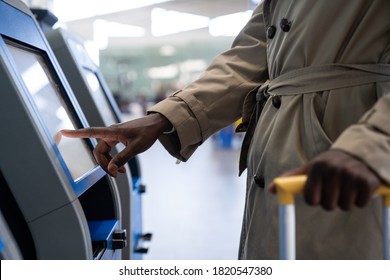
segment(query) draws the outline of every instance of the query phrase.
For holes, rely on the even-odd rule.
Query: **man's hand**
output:
[[[363,207],[368,203],[376,189],[380,186],[381,182],[380,178],[362,161],[340,150],[332,149],[321,154],[305,165],[299,168],[286,172],[281,176],[289,176],[303,174],[307,174],[307,180],[304,189],[304,199],[308,204],[313,206],[320,205],[327,210],[332,210],[338,207],[344,210],[349,210],[354,206]],[[276,186],[272,183],[269,188],[271,192],[276,192]]]
[[[94,154],[97,161],[102,168],[112,176],[117,176],[118,172],[124,173],[125,171],[124,165],[134,156],[145,151],[151,147],[163,132],[169,130],[172,126],[170,122],[163,116],[156,113],[137,119],[107,127],[93,127],[74,130],[62,130],[61,132],[63,136],[75,138],[101,138],[94,150]],[[125,149],[112,158],[110,154],[111,149],[120,142],[125,146]]]

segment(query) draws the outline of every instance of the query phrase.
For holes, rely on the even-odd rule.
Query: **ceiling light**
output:
[[[178,65],[174,64],[170,64],[170,65],[158,67],[153,67],[149,69],[148,69],[147,73],[149,78],[154,79],[172,79],[176,77],[179,73],[179,69]]]
[[[248,10],[248,11],[230,14],[214,18],[210,21],[209,30],[210,35],[215,36],[236,36],[249,20],[253,12],[252,10]]]
[[[174,46],[170,45],[164,45],[160,47],[159,51],[160,55],[165,56],[171,56],[175,55],[176,51],[176,48]]]
[[[58,17],[60,21],[64,22],[76,20],[117,12],[134,9],[171,1],[173,0],[112,0],[108,1],[86,0],[53,0],[53,13]]]
[[[93,22],[93,28],[94,40],[100,49],[105,49],[108,45],[108,39],[111,37],[143,37],[146,33],[146,29],[136,26],[129,25],[116,22],[109,21],[98,19]]]
[[[153,8],[151,15],[151,29],[152,35],[157,37],[187,31],[208,27],[210,19],[207,17],[188,13],[184,13],[172,10],[167,10],[159,8]]]

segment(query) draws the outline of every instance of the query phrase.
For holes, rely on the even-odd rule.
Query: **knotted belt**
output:
[[[345,88],[380,82],[390,82],[390,65],[386,64],[329,64],[325,65],[311,66],[295,70],[279,76],[271,80],[267,80],[264,84],[248,93],[245,99],[243,111],[242,122],[236,129],[237,132],[246,131],[241,150],[239,165],[239,175],[246,169],[248,151],[256,126],[262,110],[269,96],[297,95]]]

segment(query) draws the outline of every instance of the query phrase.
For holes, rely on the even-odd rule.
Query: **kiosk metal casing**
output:
[[[0,211],[0,260],[8,260],[6,259],[18,260],[23,259],[22,255],[19,249],[19,247],[10,230],[7,223],[4,218],[2,213]]]
[[[22,214],[26,225],[32,237],[34,251],[28,256],[35,255],[37,259],[118,259],[121,251],[117,241],[126,242],[117,238],[120,227],[120,210],[117,186],[95,162],[92,153],[96,140],[77,140],[76,142],[61,138],[60,133],[54,133],[54,129],[87,127],[88,124],[49,46],[31,11],[19,0],[0,0],[0,128],[7,134],[0,138],[0,145],[3,150],[0,159],[0,169],[4,179],[4,189],[10,190]],[[75,160],[72,147],[79,147],[79,158]],[[82,167],[81,162],[89,162]],[[52,121],[58,122],[53,126]]]

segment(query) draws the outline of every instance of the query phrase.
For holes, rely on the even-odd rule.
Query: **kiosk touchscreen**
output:
[[[62,138],[59,132],[62,129],[74,129],[77,127],[76,122],[65,102],[61,99],[59,90],[48,66],[42,55],[32,50],[17,44],[11,41],[5,40],[6,45],[16,65],[16,69],[21,75],[22,79],[34,102],[50,135],[54,140],[57,147],[68,168],[71,175],[74,180],[79,179],[82,175],[95,168],[97,165],[86,143],[81,139]]]
[[[103,76],[98,67],[92,60],[85,49],[83,40],[65,29],[59,28],[45,32],[46,37],[81,107],[88,121],[91,126],[107,126],[121,122],[121,114],[112,94],[105,82]],[[141,194],[145,192],[145,188],[141,183],[141,178],[138,157],[131,159],[126,170],[130,170],[130,174],[118,174],[116,181],[119,189],[122,212],[122,227],[127,229],[131,233],[130,246],[123,249],[123,259],[141,259],[143,254],[149,251],[143,245],[144,241],[150,241],[151,234],[142,234],[142,215]],[[121,144],[115,148],[114,153],[117,153],[124,148]]]
[[[96,141],[81,139],[69,139],[62,137],[59,131],[64,128],[79,128],[89,126],[39,26],[30,10],[23,2],[16,0],[0,0],[0,126],[6,135],[0,139],[0,145],[3,149],[0,159],[0,169],[3,179],[0,196],[8,191],[15,201],[14,206],[20,210],[22,218],[18,217],[19,227],[10,225],[10,228],[21,228],[30,232],[20,235],[19,244],[23,243],[22,253],[24,258],[51,259],[119,259],[126,242],[126,231],[121,229],[119,197],[116,184],[97,164],[92,153]],[[12,217],[8,217],[7,221],[13,221]],[[8,215],[12,215],[13,211],[8,211]]]

